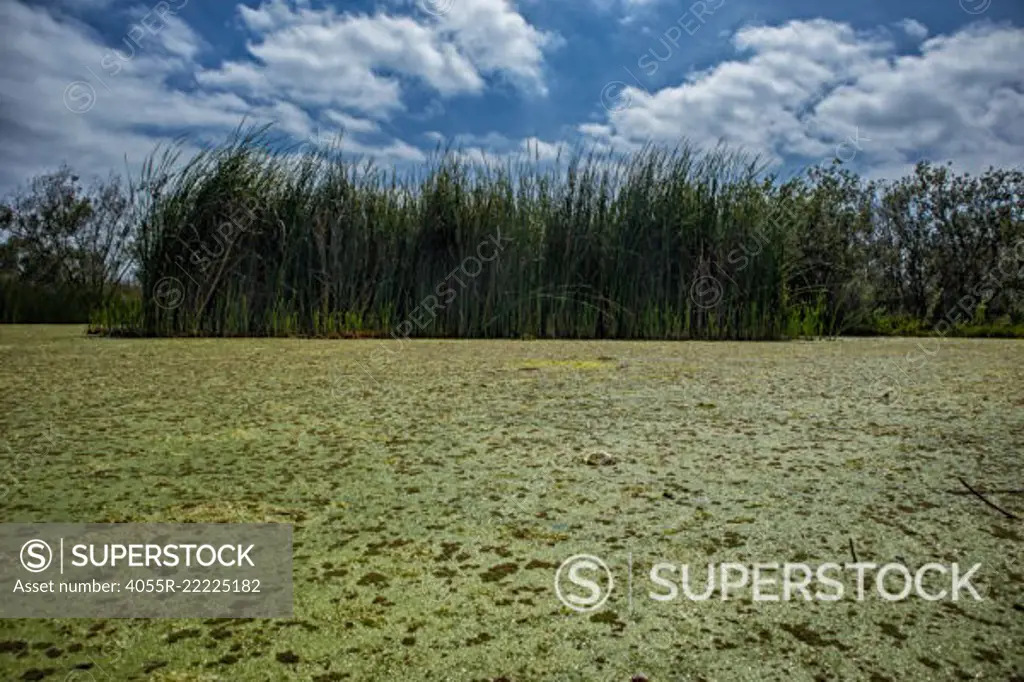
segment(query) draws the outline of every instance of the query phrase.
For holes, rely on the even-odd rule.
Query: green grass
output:
[[[512,338],[526,335],[554,338],[771,338],[778,335],[788,310],[782,301],[788,264],[781,262],[783,191],[760,185],[761,163],[721,148],[704,153],[687,144],[672,150],[651,147],[625,158],[580,149],[553,165],[527,158],[501,163],[472,163],[448,149],[404,174],[362,166],[332,150],[298,159],[284,152],[266,129],[248,130],[178,167],[174,149],[155,157],[140,179],[138,252],[142,310],[102,310],[94,327],[116,333],[137,329],[150,336],[327,336],[357,332],[436,337]],[[695,280],[715,274],[725,300],[703,310],[690,299]],[[767,238],[750,260],[738,250]],[[791,185],[800,202],[812,190]]]
[[[384,360],[370,358],[381,342],[280,339],[111,339],[87,337],[81,327],[0,327],[0,456],[9,467],[0,521],[276,521],[295,524],[295,620],[175,621],[0,620],[0,678],[63,680],[75,666],[92,662],[96,680],[626,680],[642,671],[651,679],[1007,679],[1020,672],[1017,650],[1024,636],[1024,529],[971,497],[946,494],[958,474],[981,487],[1019,488],[1024,376],[1020,342],[997,340],[841,339],[833,343],[716,343],[412,340]],[[638,591],[630,613],[624,576],[630,553],[639,576],[656,561],[848,561],[851,536],[862,561],[982,562],[982,603],[856,603],[653,602]],[[598,555],[618,573],[616,591],[595,618],[562,608],[552,589],[555,567],[577,552]],[[898,377],[899,391],[884,394],[872,380],[876,374]],[[1007,509],[1024,514],[1019,497],[992,498]],[[589,467],[587,457],[608,452],[615,464]],[[907,365],[921,346],[934,354]]]

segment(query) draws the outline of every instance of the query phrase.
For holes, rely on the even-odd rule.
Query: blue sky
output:
[[[965,171],[1024,163],[1024,5],[1018,0],[801,0],[758,2],[746,0],[387,0],[349,3],[294,0],[120,2],[115,0],[9,0],[0,4],[0,22],[5,33],[0,52],[0,193],[65,161],[84,175],[134,168],[156,144],[187,133],[191,148],[225,137],[244,117],[252,123],[272,121],[297,143],[324,144],[343,133],[345,149],[389,165],[416,163],[443,141],[454,143],[469,155],[510,156],[528,148],[545,159],[576,144],[627,152],[649,142],[673,145],[684,137],[707,147],[721,141],[759,156],[782,172],[838,156],[869,176],[901,175],[919,159],[949,160]]]

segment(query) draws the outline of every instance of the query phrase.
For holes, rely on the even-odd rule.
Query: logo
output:
[[[888,375],[882,375],[874,380],[870,385],[868,391],[871,398],[878,400],[882,400],[888,404],[892,404],[898,402],[902,396],[902,388],[898,379]]]
[[[717,306],[721,301],[724,295],[724,288],[720,281],[714,277],[709,275],[705,275],[695,279],[691,286],[690,293],[691,299],[695,305],[700,308],[707,309]]]
[[[562,563],[555,575],[555,590],[558,597],[564,605],[578,612],[589,612],[601,608],[610,595],[614,585],[612,574],[608,567],[601,559],[592,555],[581,554],[572,556]],[[573,592],[562,592],[562,579],[563,573],[567,573],[568,581],[575,585],[584,589],[588,594],[581,596]],[[585,571],[589,573],[604,573],[606,585],[603,590],[601,585],[585,575],[580,575],[581,571]]]
[[[959,4],[964,11],[969,14],[976,15],[984,13],[991,5],[991,0],[960,0]]]
[[[610,113],[620,112],[630,107],[632,103],[632,97],[627,84],[621,81],[611,81],[605,85],[601,92],[600,99],[603,107]]]
[[[73,113],[78,114],[85,113],[92,109],[96,101],[96,93],[92,85],[84,81],[75,81],[68,84],[64,91],[63,100],[67,109]]]
[[[153,294],[155,303],[158,307],[167,310],[172,310],[178,307],[182,302],[184,298],[184,287],[181,281],[174,277],[164,277],[156,283]]]
[[[34,539],[27,542],[22,546],[20,554],[20,559],[24,568],[30,572],[37,573],[44,571],[48,568],[52,562],[53,555],[50,546],[45,541]]]
[[[420,0],[420,7],[427,13],[437,17],[445,16],[452,8],[454,6],[455,0]]]

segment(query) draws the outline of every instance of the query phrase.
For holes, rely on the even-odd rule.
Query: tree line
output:
[[[133,237],[137,226],[132,222],[128,197],[121,179],[117,175],[87,187],[67,166],[35,179],[0,206],[0,321],[7,323],[85,323],[91,311],[107,307],[125,283],[133,258]]]
[[[85,190],[67,168],[35,180],[0,209],[0,318],[7,322],[86,321],[95,332],[115,334],[245,336],[410,336],[535,338],[766,339],[837,334],[944,333],[1024,336],[1024,173],[996,168],[976,176],[924,161],[900,180],[865,180],[835,161],[785,179],[766,173],[757,161],[722,147],[705,152],[686,144],[673,149],[650,146],[627,156],[578,150],[552,162],[535,157],[474,162],[455,150],[440,149],[427,163],[402,173],[351,160],[335,147],[296,154],[273,141],[266,129],[250,129],[185,161],[171,147],[155,153],[134,182],[112,179]]]

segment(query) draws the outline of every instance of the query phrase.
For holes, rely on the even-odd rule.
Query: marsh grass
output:
[[[265,129],[252,127],[182,163],[174,146],[154,154],[133,187],[141,300],[117,301],[93,314],[92,331],[111,334],[237,336],[688,339],[774,339],[856,332],[887,333],[886,328],[927,330],[945,311],[944,302],[983,301],[964,324],[1008,329],[1024,321],[1024,274],[998,281],[990,301],[979,299],[977,282],[990,262],[979,256],[969,264],[950,261],[948,244],[970,244],[975,253],[1011,260],[1014,237],[1024,244],[1024,224],[1014,200],[1024,175],[993,171],[976,182],[921,165],[911,179],[885,186],[863,181],[836,162],[780,181],[759,160],[721,146],[705,151],[686,143],[672,149],[649,146],[629,155],[579,148],[552,161],[533,156],[473,160],[456,149],[440,148],[424,163],[401,173],[354,160],[332,146],[298,154]],[[912,283],[924,271],[924,303]],[[941,202],[957,204],[952,218],[942,223],[945,209]],[[951,198],[935,191],[950,183]]]
[[[298,156],[275,142],[267,129],[251,129],[181,164],[173,148],[153,157],[133,190],[140,226],[138,275],[142,289],[141,304],[118,303],[93,315],[93,331],[155,335],[279,336],[401,336],[539,338],[775,338],[788,333],[825,334],[839,302],[822,286],[800,291],[790,240],[799,212],[786,204],[827,200],[820,192],[796,183],[779,185],[763,180],[759,162],[721,147],[704,153],[687,144],[671,150],[651,146],[627,157],[580,149],[549,164],[536,157],[501,162],[471,161],[457,151],[440,149],[424,166],[401,175],[348,160],[335,148]],[[701,301],[694,286],[710,282],[712,301]]]

